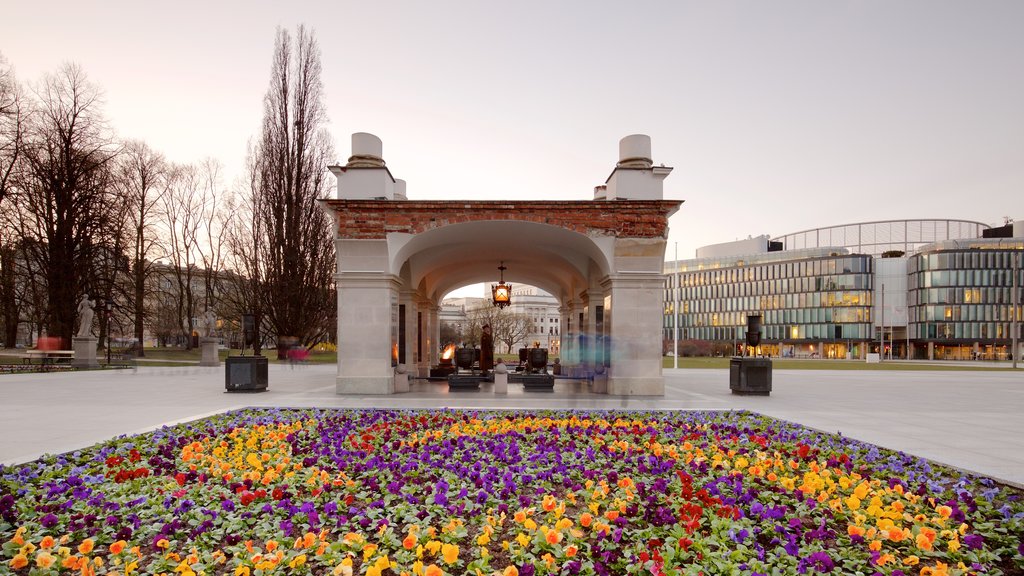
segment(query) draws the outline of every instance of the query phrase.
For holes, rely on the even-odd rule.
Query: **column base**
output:
[[[394,377],[336,377],[336,393],[346,395],[389,395],[394,393]]]
[[[638,377],[637,378],[608,376],[607,393],[611,395],[638,396],[664,396],[664,377]]]

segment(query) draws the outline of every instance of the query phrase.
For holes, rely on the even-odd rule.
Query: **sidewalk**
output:
[[[742,397],[729,394],[727,370],[666,370],[665,397],[615,397],[591,394],[584,383],[559,380],[554,393],[525,393],[520,386],[510,386],[508,395],[498,397],[488,386],[475,393],[449,393],[445,384],[414,380],[411,393],[389,396],[339,396],[335,394],[335,365],[270,365],[270,391],[260,394],[225,394],[223,367],[143,367],[133,370],[1,375],[0,380],[0,463],[11,464],[32,460],[43,454],[75,450],[121,434],[137,433],[227,410],[249,406],[387,408],[612,409],[664,410],[745,409],[900,450],[1024,487],[1024,427],[1019,426],[1024,408],[1024,372],[846,371],[775,370],[771,397]]]

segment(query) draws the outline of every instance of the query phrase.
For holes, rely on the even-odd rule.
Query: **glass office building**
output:
[[[763,318],[761,352],[774,356],[791,357],[862,357],[874,335],[871,322],[873,260],[870,255],[851,254],[844,248],[815,248],[811,249],[691,260],[669,263],[664,336],[668,342],[673,338],[672,330],[678,317],[679,341],[696,340],[729,344],[729,354],[735,353],[744,341],[748,314],[760,314]]]
[[[915,358],[929,358],[962,360],[979,359],[1002,360],[1010,358],[1012,337],[1015,328],[1021,338],[1019,322],[1015,323],[1015,304],[1017,321],[1021,318],[1021,303],[1024,299],[1024,261],[1024,238],[984,239],[941,241],[925,247],[908,260],[909,333]],[[1013,293],[1014,274],[1017,288],[1016,300]]]
[[[951,239],[978,238],[989,226],[980,222],[949,219],[905,219],[854,223],[818,228],[796,232],[772,238],[772,242],[780,242],[784,251],[820,247],[846,247],[853,253],[866,254],[878,257],[887,252],[896,251],[911,254],[924,245]]]

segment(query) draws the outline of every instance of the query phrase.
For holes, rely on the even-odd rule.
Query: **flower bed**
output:
[[[345,574],[708,574],[1024,574],[1024,505],[1020,492],[897,453],[748,413],[688,412],[459,412],[300,410],[246,410],[110,442],[76,453],[0,470],[0,570],[23,574],[257,574],[280,573]]]

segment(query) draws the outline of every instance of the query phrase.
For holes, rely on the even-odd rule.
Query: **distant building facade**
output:
[[[737,352],[744,341],[748,314],[763,316],[761,353],[784,357],[864,358],[870,352],[879,352],[887,358],[1008,359],[1013,352],[1011,342],[1014,329],[1019,333],[1023,297],[1021,261],[1024,250],[1024,228],[1018,224],[997,230],[980,223],[954,220],[904,220],[844,225],[824,228],[808,231],[771,238],[767,236],[704,247],[697,252],[705,257],[666,263],[665,271],[669,278],[665,300],[664,336],[668,346],[675,335],[679,341],[695,340],[727,344]],[[955,233],[972,234],[967,239],[922,243],[923,239]],[[1012,289],[1014,272],[1018,276],[1016,301]],[[822,240],[841,241],[842,245],[826,246]]]

